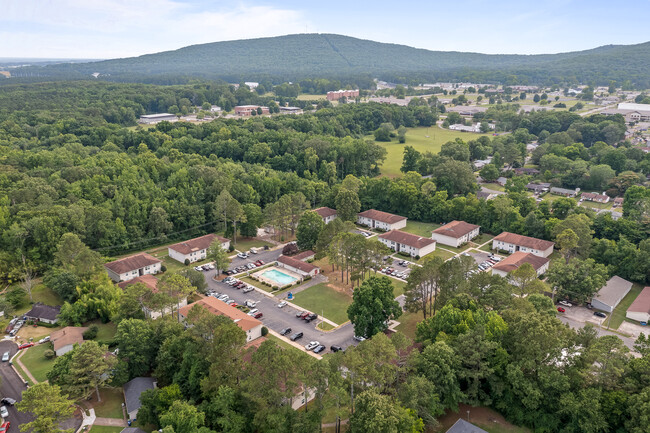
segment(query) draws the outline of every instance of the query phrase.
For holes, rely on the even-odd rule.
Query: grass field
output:
[[[484,183],[480,185],[488,189],[496,191],[505,192],[505,187],[500,185],[497,183]]]
[[[608,203],[602,203],[587,201],[583,201],[580,206],[590,208],[597,210],[606,209],[611,209],[613,206],[613,200]]]
[[[476,139],[481,136],[490,134],[479,134],[458,132],[440,128],[436,125],[429,127],[408,128],[406,135],[406,143],[402,144],[398,143],[397,140],[390,142],[375,142],[387,150],[386,159],[381,167],[381,173],[386,176],[396,177],[401,175],[400,168],[402,164],[403,154],[403,150],[406,145],[412,146],[421,153],[427,152],[438,153],[442,145],[447,142],[460,138],[466,141]]]
[[[391,282],[393,283],[394,289],[394,296],[397,297],[403,294],[406,283],[402,281],[394,279],[391,278]]]
[[[258,248],[262,247],[267,246],[271,247],[273,245],[264,241],[253,238],[237,238],[237,242],[238,243],[234,244],[236,250],[243,251],[247,251],[251,248]]]
[[[103,426],[93,425],[89,433],[120,433],[124,428],[125,427],[121,427]]]
[[[326,99],[326,95],[319,95],[305,94],[301,94],[295,99],[303,101],[315,101],[324,100]]]
[[[408,220],[406,227],[402,231],[414,234],[420,236],[430,238],[431,236],[431,232],[436,229],[440,227],[440,224],[421,222]]]
[[[102,401],[99,403],[96,402],[96,394],[92,396],[95,412],[98,417],[123,419],[122,404],[124,400],[122,388],[104,388],[100,389],[100,393]]]
[[[39,302],[47,305],[54,306],[63,304],[63,300],[54,292],[43,284],[39,283],[32,288],[32,295],[34,303]],[[13,315],[21,315],[30,310],[31,310],[32,306],[29,301],[29,294],[25,298],[25,302],[18,308],[14,311]]]
[[[443,260],[447,260],[454,256],[456,254],[452,252],[441,248],[437,246],[436,250],[426,256],[421,258],[418,262],[420,264],[429,259],[433,257],[439,257],[443,259]]]
[[[629,307],[642,291],[644,286],[639,284],[635,283],[629,293],[623,298],[619,304],[614,310],[610,316],[608,320],[607,326],[613,329],[618,329],[622,322],[625,320],[626,312]]]
[[[95,320],[84,325],[89,326],[95,325],[99,328],[97,336],[94,340],[101,341],[108,341],[113,339],[116,333],[117,329],[117,325],[113,322],[103,323],[99,320]]]
[[[270,334],[267,334],[266,338],[269,340],[273,341],[279,346],[286,349],[295,350],[299,350],[302,354],[303,352],[299,349],[292,345],[282,339]]]
[[[407,336],[413,339],[415,338],[415,334],[416,328],[418,323],[423,320],[423,315],[421,312],[413,313],[405,312],[396,320],[401,323],[395,328],[399,331],[403,333]]]
[[[55,359],[47,360],[44,355],[46,350],[51,349],[51,344],[47,343],[34,346],[26,350],[20,360],[30,372],[38,382],[43,382],[47,380],[47,374],[52,368],[55,362]]]
[[[477,245],[480,245],[492,239],[494,236],[485,233],[481,233],[478,237],[474,238],[471,242]]]
[[[338,324],[342,324],[348,321],[347,310],[352,301],[351,297],[343,293],[337,291],[327,286],[326,283],[320,283],[309,288],[295,295],[294,296],[293,303],[311,311],[317,314],[322,315],[328,319]]]

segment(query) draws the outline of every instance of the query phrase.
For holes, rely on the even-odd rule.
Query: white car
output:
[[[259,310],[260,309],[255,308],[251,310],[250,310],[248,314],[250,316],[252,316],[256,314]]]
[[[224,294],[225,295],[221,295],[218,299],[224,302],[226,302],[229,298],[229,296]]]
[[[242,290],[243,293],[247,293],[253,291],[254,289],[254,287],[249,285],[250,286],[248,286]]]
[[[277,306],[278,308],[282,308],[287,305],[287,302],[285,301],[280,302]]]
[[[305,347],[306,350],[309,351],[313,350],[315,348],[321,344],[317,341],[310,341]]]
[[[2,362],[6,362],[9,361],[10,357],[10,352],[5,352],[2,357]]]
[[[237,254],[237,257],[242,258],[240,259],[244,259],[248,258],[248,254],[246,253],[241,253],[241,252]]]
[[[47,336],[45,337],[40,340],[39,339],[39,344],[42,344],[46,342],[50,341],[50,336]]]
[[[257,305],[258,301],[246,300],[245,302],[245,306],[250,307],[248,308],[253,308]]]
[[[203,268],[201,266],[197,266],[193,268],[195,269],[193,270],[200,271],[198,272],[203,271]]]
[[[558,302],[558,304],[559,304],[566,307],[572,307],[572,304],[570,302],[566,301],[562,301],[564,300]]]
[[[6,407],[3,405],[4,406],[0,406],[0,416],[3,418],[7,418],[9,415],[9,413]]]

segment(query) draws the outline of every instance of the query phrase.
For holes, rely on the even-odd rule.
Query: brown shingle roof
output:
[[[590,200],[607,200],[609,196],[595,193],[590,193],[586,192],[581,194],[581,198],[583,199]]]
[[[306,250],[308,251],[304,251],[296,255],[292,256],[295,259],[303,261],[303,260],[311,258],[314,256],[315,256],[315,252],[311,250]]]
[[[335,215],[337,215],[337,211],[328,207],[321,207],[313,210],[322,218],[326,218]]]
[[[175,244],[167,247],[173,250],[185,255],[208,248],[212,243],[215,239],[219,239],[220,242],[223,243],[229,240],[214,234],[209,234],[203,236]]]
[[[527,253],[518,251],[493,266],[493,269],[499,270],[508,273],[517,269],[525,263],[531,264],[536,271],[550,261],[550,259],[537,256],[531,253]]]
[[[56,351],[65,346],[72,344],[83,344],[83,334],[89,327],[73,327],[69,326],[61,329],[52,333],[50,337],[53,344],[54,350]]]
[[[242,330],[247,331],[256,327],[262,324],[262,322],[248,315],[242,311],[212,297],[207,297],[183,307],[179,310],[181,315],[186,317],[191,309],[196,305],[206,308],[211,313],[217,315],[223,315],[228,317],[236,323]]]
[[[433,233],[451,237],[456,239],[461,237],[480,227],[480,226],[471,224],[463,221],[456,221],[456,220],[444,225],[433,231]]]
[[[150,288],[152,292],[157,293],[158,291],[157,287],[158,279],[154,276],[150,274],[145,274],[145,275],[137,277],[133,279],[119,283],[118,286],[123,289],[132,284],[141,283]]]
[[[302,261],[293,257],[291,257],[282,255],[276,260],[280,263],[282,263],[300,270],[304,272],[309,273],[315,269],[319,268],[313,265]]]
[[[160,263],[160,260],[146,253],[140,253],[135,255],[104,264],[105,267],[118,274],[121,274],[155,264]]]
[[[393,224],[400,221],[407,219],[408,218],[372,209],[364,211],[358,214],[358,216],[364,217],[383,222],[389,224]]]
[[[409,233],[398,230],[392,230],[378,236],[380,238],[396,242],[402,244],[418,248],[421,248],[435,243],[437,242],[433,239],[419,236]]]
[[[635,312],[650,313],[650,286],[644,288],[630,306],[627,311]]]
[[[525,236],[512,233],[508,232],[504,232],[493,238],[493,241],[500,241],[516,245],[524,246],[529,248],[542,251],[547,249],[555,245],[553,242]]]

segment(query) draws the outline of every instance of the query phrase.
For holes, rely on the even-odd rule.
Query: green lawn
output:
[[[480,245],[486,242],[491,240],[494,236],[491,235],[486,233],[481,233],[478,237],[474,238],[471,242],[477,245]]]
[[[430,238],[432,231],[440,227],[440,224],[430,223],[415,221],[408,220],[406,227],[401,230],[413,234],[420,236]]]
[[[429,127],[407,128],[406,138],[406,142],[402,144],[398,143],[396,139],[391,142],[375,142],[387,150],[386,158],[381,168],[381,174],[393,177],[402,175],[400,169],[403,158],[403,150],[406,145],[411,146],[422,153],[427,152],[438,153],[442,145],[457,138],[461,138],[465,141],[474,140],[483,135],[490,135],[488,134],[482,134],[466,133],[439,128],[437,125]]]
[[[32,289],[33,303],[40,302],[49,306],[63,305],[63,300],[59,296],[48,287],[41,283],[36,285]],[[21,315],[32,309],[32,305],[29,301],[29,295],[26,295],[24,303],[14,311],[13,315]]]
[[[45,358],[44,353],[46,350],[51,349],[51,344],[46,343],[44,344],[38,344],[28,349],[20,359],[20,360],[34,377],[37,381],[42,382],[47,380],[47,374],[52,368],[55,362],[55,359],[49,360]]]
[[[233,244],[236,249],[240,251],[247,251],[251,248],[258,248],[262,247],[267,246],[271,247],[273,245],[265,241],[260,240],[253,238],[247,238],[241,237],[237,239],[237,243]],[[251,258],[255,256],[256,255],[251,255]]]
[[[19,372],[22,377],[29,385],[29,386],[33,386],[34,385],[33,381],[29,378],[22,368],[16,363],[15,362],[14,366],[18,372]]]
[[[94,408],[95,412],[98,417],[123,419],[122,403],[124,403],[123,391],[122,388],[104,388],[100,389],[100,393],[102,401],[99,403],[95,402]],[[94,400],[96,398],[96,394],[93,397]]]
[[[417,263],[422,264],[422,263],[430,258],[435,257],[439,257],[443,259],[443,260],[447,260],[454,256],[455,254],[453,252],[441,249],[442,248],[437,247],[436,250],[429,254],[421,258]]]
[[[295,99],[303,101],[315,101],[324,100],[326,99],[326,95],[319,95],[305,94],[301,94]]]
[[[294,295],[293,303],[311,311],[319,315],[323,315],[328,319],[338,324],[342,324],[348,321],[347,310],[352,301],[351,297],[343,293],[337,291],[327,286],[326,283],[320,283]]]
[[[90,326],[95,325],[99,328],[97,336],[95,339],[97,341],[109,341],[113,339],[116,333],[117,329],[117,325],[113,322],[103,323],[99,320],[95,320],[84,325],[85,326]]]
[[[261,282],[251,279],[253,278],[247,277],[237,278],[247,284],[248,284],[258,288],[267,292],[271,292],[272,291],[271,287],[261,284]]]
[[[395,329],[403,333],[407,336],[413,339],[415,338],[415,334],[416,328],[418,323],[423,320],[423,316],[422,312],[413,313],[407,312],[403,312],[401,316],[396,320],[401,323]]]
[[[323,322],[319,322],[316,326],[316,328],[324,331],[328,331],[334,329],[334,326],[333,326],[327,322],[321,321]]]
[[[273,341],[278,345],[283,348],[293,350],[300,350],[302,354],[301,350],[290,344],[282,339],[270,334],[267,334],[266,338],[269,340]]]
[[[611,209],[613,206],[613,201],[609,200],[611,201],[607,203],[601,203],[589,201],[583,201],[581,204],[582,208],[583,207],[591,208],[596,210],[607,209]]]
[[[630,291],[613,311],[608,320],[607,326],[613,329],[618,329],[621,324],[625,320],[626,312],[629,307],[641,292],[644,286],[639,284],[635,283]]]
[[[481,186],[491,190],[503,192],[505,192],[505,187],[497,183],[482,183]]]
[[[406,283],[400,280],[398,280],[391,278],[391,282],[393,283],[394,289],[394,296],[397,297],[403,294]]]
[[[124,429],[123,427],[119,427],[103,426],[93,425],[89,433],[119,433]]]

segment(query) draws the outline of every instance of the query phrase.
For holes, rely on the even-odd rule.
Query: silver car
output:
[[[6,362],[9,361],[10,356],[10,352],[5,352],[2,357],[2,362]]]

